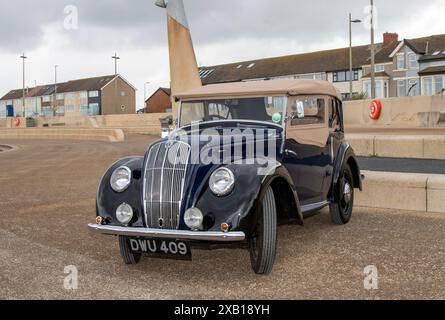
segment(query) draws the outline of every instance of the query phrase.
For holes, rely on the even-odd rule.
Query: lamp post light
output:
[[[23,76],[23,80],[22,105],[22,116],[25,117],[25,60],[29,57],[26,57],[24,53],[20,57],[22,60],[22,66]]]
[[[352,15],[350,12],[349,17],[349,50],[350,68],[350,72],[349,76],[350,80],[350,97],[351,101],[353,97],[353,59],[352,40],[352,24],[355,23],[361,23],[362,21],[358,19],[352,20]]]

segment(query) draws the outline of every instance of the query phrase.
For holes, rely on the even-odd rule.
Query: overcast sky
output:
[[[52,83],[54,79],[54,64],[59,65],[58,77],[60,81],[114,73],[114,63],[111,57],[116,51],[120,57],[119,72],[138,89],[137,106],[142,108],[144,95],[144,83],[151,82],[147,87],[148,95],[159,86],[168,86],[169,80],[165,11],[153,5],[154,0],[0,0],[0,96],[14,88],[21,88],[22,82],[20,54],[24,52],[28,56],[26,86],[34,86],[34,79],[39,84]],[[368,0],[223,0],[184,0],[199,65],[209,65],[348,46],[348,13],[352,12],[355,18],[365,20],[365,7],[370,4]],[[378,27],[376,31],[376,39],[381,42],[383,31],[398,32],[401,38],[410,38],[445,33],[445,0],[412,1],[408,0],[374,0],[378,10]],[[67,29],[63,26],[67,16],[64,10],[70,5],[74,5],[78,11],[78,29]],[[369,43],[369,32],[364,25],[355,25],[353,41],[356,45]]]

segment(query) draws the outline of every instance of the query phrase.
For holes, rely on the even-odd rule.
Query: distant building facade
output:
[[[171,88],[159,88],[146,100],[144,112],[147,113],[163,113],[172,111],[171,92]]]
[[[25,91],[25,107],[24,105],[25,116],[76,116],[83,115],[87,116],[100,115],[125,114],[131,114],[136,112],[136,90],[129,82],[119,75],[106,76],[74,80],[63,83],[40,86],[33,88],[27,88]],[[23,89],[17,89],[11,91],[0,99],[0,119],[9,116],[21,116],[23,113]]]
[[[399,41],[397,33],[384,33],[383,42],[376,44],[375,66],[376,94],[377,98],[428,95],[434,95],[443,93],[445,86],[445,34],[413,39],[406,39]],[[349,77],[349,48],[337,49],[280,57],[240,62],[200,68],[200,75],[204,85],[217,83],[271,79],[299,79],[326,80],[334,84],[341,92],[344,99],[350,99]],[[353,47],[353,95],[371,96],[371,56],[370,45]]]

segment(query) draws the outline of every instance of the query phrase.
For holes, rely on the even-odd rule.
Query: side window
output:
[[[342,125],[341,124],[339,109],[339,102],[335,99],[331,98],[327,101],[329,101],[329,127],[332,128],[338,128]]]
[[[325,113],[326,103],[324,98],[308,98],[306,99],[296,100],[292,108],[292,115],[291,126],[323,124],[325,123]]]

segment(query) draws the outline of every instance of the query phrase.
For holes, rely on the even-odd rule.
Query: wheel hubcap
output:
[[[346,181],[344,185],[343,194],[344,200],[346,204],[349,204],[351,202],[352,196],[352,189],[350,184]]]

